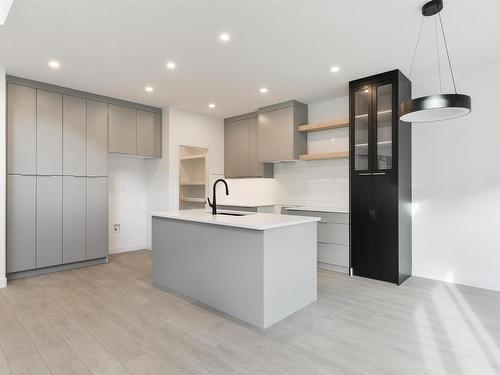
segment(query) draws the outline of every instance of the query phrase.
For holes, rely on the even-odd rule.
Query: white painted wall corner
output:
[[[149,245],[145,243],[140,243],[136,244],[132,244],[119,247],[110,248],[109,250],[109,254],[114,254],[127,252],[141,250],[147,249]]]

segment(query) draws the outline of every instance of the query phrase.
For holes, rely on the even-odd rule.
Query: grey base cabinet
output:
[[[7,175],[7,236],[6,247],[7,273],[17,272],[32,269],[36,267],[36,176]]]
[[[83,177],[65,176],[63,178],[63,257],[62,262],[65,264],[86,260],[86,184],[87,178]]]
[[[37,255],[37,268],[62,264],[62,195],[62,176],[37,176],[37,208],[36,213],[37,231],[37,245],[36,249]]]
[[[321,221],[318,224],[317,236],[318,244],[318,267],[333,270],[344,273],[349,273],[350,262],[349,255],[349,214],[344,212],[307,211],[288,208],[286,214],[293,215],[320,217]]]
[[[108,253],[108,186],[106,177],[89,177],[87,180],[87,191],[86,214],[87,221],[86,230],[86,253],[87,259],[106,257]]]

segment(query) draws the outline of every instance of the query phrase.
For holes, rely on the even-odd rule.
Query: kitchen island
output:
[[[262,213],[234,212],[224,212],[214,215],[203,210],[152,212],[152,280],[156,287],[177,292],[258,327],[264,329],[315,301],[317,297],[317,222],[320,218]]]

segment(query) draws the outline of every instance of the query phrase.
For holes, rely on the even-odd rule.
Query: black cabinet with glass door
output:
[[[411,275],[411,124],[399,121],[400,102],[411,98],[411,83],[398,69],[388,72],[350,82],[350,215],[351,221],[350,232],[351,266],[354,275],[362,276],[400,284]]]

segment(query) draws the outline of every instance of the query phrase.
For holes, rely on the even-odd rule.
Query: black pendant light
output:
[[[443,0],[433,0],[426,3],[422,8],[422,20],[410,70],[410,78],[412,72],[424,22],[424,18],[434,16],[438,59],[438,65],[440,86],[442,91],[439,55],[438,30],[438,18],[443,37],[447,58],[455,93],[433,95],[412,99],[402,103],[401,108],[400,120],[408,122],[429,122],[447,120],[463,116],[471,112],[471,99],[469,95],[458,94],[456,86],[447,44],[443,25],[440,12],[443,8]]]

